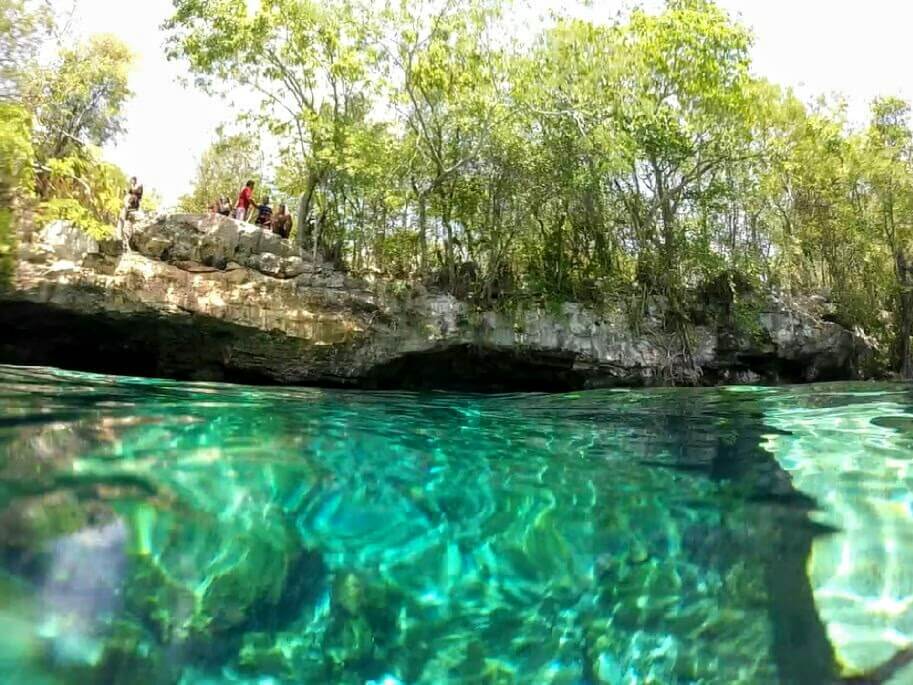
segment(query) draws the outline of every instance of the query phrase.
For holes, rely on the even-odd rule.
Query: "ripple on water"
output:
[[[908,541],[911,484],[906,475],[906,396],[892,388],[857,396],[852,385],[792,391],[768,389],[630,391],[496,397],[362,393],[176,383],[31,369],[0,369],[0,597],[0,626],[15,626],[17,639],[0,647],[0,677],[6,682],[128,682],[137,673],[148,673],[154,682],[207,683],[775,683],[830,653],[783,656],[783,635],[795,627],[788,615],[815,624],[816,606],[790,607],[809,582],[804,568],[814,531],[809,515],[841,531],[815,540],[810,566],[817,605],[845,665],[861,670],[876,662],[910,635]],[[819,499],[820,510],[808,514],[762,444],[776,455],[799,489]]]

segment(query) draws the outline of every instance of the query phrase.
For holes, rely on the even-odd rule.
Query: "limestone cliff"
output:
[[[664,329],[656,312],[646,315],[634,330],[621,306],[599,312],[571,303],[550,311],[535,307],[505,311],[490,310],[421,288],[393,296],[382,282],[369,285],[299,253],[294,245],[254,226],[217,216],[171,215],[135,228],[126,254],[119,244],[94,241],[65,224],[54,224],[23,246],[12,290],[0,296],[0,362],[51,365],[78,369],[187,379],[386,388],[435,387],[486,390],[548,390],[678,383],[793,382],[858,378],[871,350],[859,336],[816,315],[810,305],[766,297],[739,330],[730,317],[714,316],[688,332],[688,342]]]

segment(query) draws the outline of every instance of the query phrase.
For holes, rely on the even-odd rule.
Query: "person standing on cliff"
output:
[[[129,226],[135,218],[135,214],[139,211],[144,191],[143,186],[135,176],[130,178],[130,184],[124,199],[124,206],[118,221],[116,228],[115,237],[123,244],[125,251],[130,252],[130,235]]]
[[[235,218],[240,221],[245,221],[250,208],[253,204],[253,191],[255,184],[253,180],[248,180],[244,187],[239,194],[237,205],[236,204]]]
[[[288,212],[285,204],[279,204],[278,213],[273,216],[272,221],[272,231],[284,239],[289,238],[292,228],[292,218]]]
[[[264,196],[261,205],[255,205],[258,211],[257,216],[255,220],[255,224],[261,227],[270,228],[272,221],[273,211],[270,205],[270,200],[268,196]]]

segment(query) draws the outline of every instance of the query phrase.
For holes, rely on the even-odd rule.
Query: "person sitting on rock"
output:
[[[280,204],[277,214],[274,215],[272,221],[272,232],[284,239],[289,238],[292,228],[292,216],[288,213],[286,204]]]
[[[230,216],[231,212],[230,204],[227,196],[220,196],[215,206],[215,213],[224,216]]]
[[[137,177],[131,177],[130,182],[130,186],[127,197],[127,210],[134,212],[139,210],[144,192],[143,185],[139,183]]]
[[[256,205],[258,212],[257,216],[255,220],[255,224],[262,227],[269,227],[272,221],[273,211],[270,205],[270,198],[265,195],[260,205]]]
[[[240,221],[246,221],[249,210],[254,205],[253,198],[253,190],[256,183],[252,180],[248,180],[240,192],[237,203],[235,213],[235,218]]]

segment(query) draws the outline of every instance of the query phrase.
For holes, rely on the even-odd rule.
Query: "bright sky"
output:
[[[913,2],[899,0],[717,0],[756,32],[755,72],[780,84],[795,86],[803,96],[840,93],[849,98],[852,118],[862,119],[872,98],[883,93],[913,99],[913,43],[908,39],[913,20]],[[143,180],[147,189],[156,189],[168,205],[188,190],[199,156],[211,140],[216,126],[233,121],[233,112],[221,101],[213,100],[179,83],[186,70],[165,60],[162,47],[164,37],[158,28],[171,11],[171,0],[78,0],[78,30],[83,34],[107,32],[116,34],[134,50],[139,60],[131,82],[136,94],[127,111],[128,133],[105,151],[109,159]],[[627,3],[622,0],[593,0],[593,14],[611,14]],[[560,6],[559,0],[528,0],[535,7]],[[62,7],[70,7],[70,0],[51,0]]]

